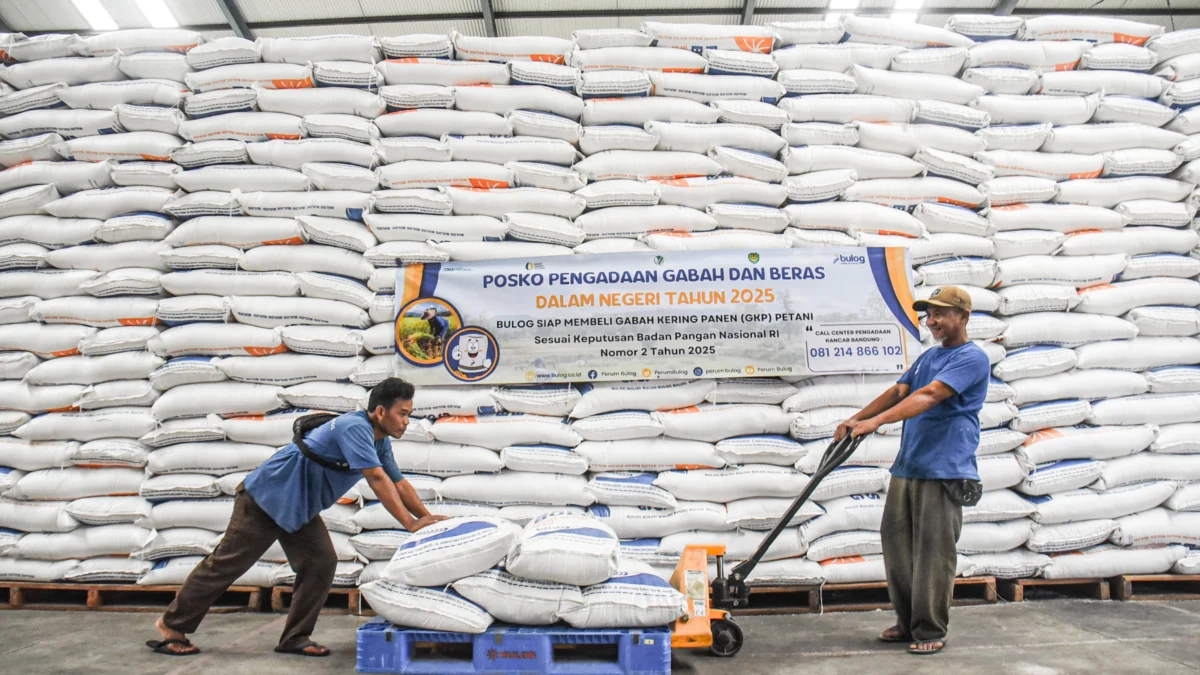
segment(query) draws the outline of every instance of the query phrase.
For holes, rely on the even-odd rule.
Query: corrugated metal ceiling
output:
[[[390,35],[423,32],[444,33],[453,28],[466,34],[486,34],[479,0],[195,0],[164,0],[180,23],[214,37],[232,34],[219,2],[233,3],[256,36],[308,35],[335,33]],[[491,0],[495,15],[497,35],[537,34],[565,37],[578,28],[636,28],[645,20],[655,21],[733,24],[740,23],[744,0]],[[1081,12],[1108,13],[1179,29],[1200,26],[1200,0],[1154,0],[1018,0],[1014,13],[1020,15]],[[89,32],[89,26],[70,0],[0,0],[0,19],[13,30],[31,32]],[[823,16],[830,0],[757,0],[753,23],[812,20]],[[957,12],[991,12],[998,0],[927,0],[919,21],[931,25],[941,25],[946,17]],[[139,28],[149,24],[134,0],[99,0],[121,28]],[[888,14],[895,0],[860,0],[859,9],[879,16]]]

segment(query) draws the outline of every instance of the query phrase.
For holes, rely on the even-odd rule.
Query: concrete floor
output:
[[[746,617],[739,621],[748,639],[741,653],[729,661],[700,654],[676,653],[674,673],[722,675],[865,673],[883,675],[898,673],[1054,675],[1062,673],[1152,673],[1156,675],[1200,672],[1200,602],[1138,603],[1050,600],[953,609],[950,646],[942,654],[926,657],[909,656],[903,648],[875,642],[875,635],[890,624],[891,614],[882,612],[829,614],[821,616]],[[204,654],[180,659],[156,655],[143,646],[144,640],[155,637],[152,614],[22,611],[2,611],[0,617],[0,672],[39,675],[142,673],[149,674],[290,675],[296,673],[353,673],[355,665],[354,629],[364,620],[346,616],[322,617],[315,638],[333,648],[335,654],[322,660],[271,653],[284,621],[280,615],[210,615],[193,641],[205,650]]]

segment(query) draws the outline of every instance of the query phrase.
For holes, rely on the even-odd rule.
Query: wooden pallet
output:
[[[738,615],[773,615],[830,612],[869,611],[891,608],[886,582],[866,582],[849,584],[827,584],[823,586],[752,586],[750,606],[746,609],[734,611]],[[972,577],[955,579],[953,605],[958,606],[996,603],[997,599],[996,580],[992,577]]]
[[[325,605],[320,614],[341,615],[374,615],[373,612],[365,614],[360,592],[357,587],[336,587],[331,589]],[[291,586],[277,586],[272,589],[271,596],[271,612],[284,613],[289,610],[293,591]]]
[[[1026,588],[1051,588],[1055,591],[1065,594],[1102,600],[1110,600],[1110,590],[1108,579],[1099,578],[1052,579],[1032,578],[1023,578],[1019,579],[1002,579],[997,582],[1000,596],[1010,602],[1021,602],[1025,601]]]
[[[1200,575],[1164,574],[1154,575],[1124,575],[1113,577],[1110,581],[1112,597],[1117,600],[1126,601],[1161,601],[1194,600],[1200,599]]]
[[[135,612],[162,612],[174,599],[179,586],[148,586],[128,584],[89,584],[0,582],[0,609]],[[209,611],[213,613],[247,612],[263,611],[262,602],[266,595],[258,587],[232,586]]]

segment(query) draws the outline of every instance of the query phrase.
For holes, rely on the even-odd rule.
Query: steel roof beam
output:
[[[631,17],[654,16],[687,17],[699,15],[742,15],[743,7],[706,9],[680,8],[648,9],[643,8],[594,10],[493,12],[493,20],[516,19],[551,19]],[[447,13],[418,15],[385,15],[258,22],[245,24],[247,31],[275,28],[301,28],[334,25],[355,25],[417,21],[479,21],[484,19],[482,13]],[[1164,6],[1152,8],[1125,8],[1109,9],[1096,14],[1108,16],[1200,16],[1200,7],[1170,9]],[[774,15],[806,15],[819,16],[828,12],[827,7],[793,7],[789,8],[772,8],[765,12]],[[1077,9],[1061,7],[1014,8],[1020,15],[1035,16],[1076,12]],[[238,30],[231,24],[204,24],[181,26],[187,29],[203,31]],[[893,13],[893,8],[856,8],[855,14],[885,16]],[[953,13],[956,9],[952,6],[922,6],[921,14]],[[35,35],[59,31],[22,31],[29,35]],[[235,0],[216,0],[221,4]],[[91,31],[75,31],[84,34]]]
[[[1011,15],[1016,7],[1018,0],[1000,0],[994,10],[994,15],[1005,15],[1003,16]]]
[[[756,0],[745,0],[742,9],[741,25],[752,25],[756,6]]]
[[[496,23],[491,0],[480,0],[480,5],[486,33],[487,37],[497,37]]]
[[[237,0],[215,0],[225,17],[229,27],[234,33],[238,37],[251,40],[254,39],[250,28],[245,20],[240,8],[237,4]]]

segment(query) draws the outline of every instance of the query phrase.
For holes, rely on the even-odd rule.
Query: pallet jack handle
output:
[[[750,558],[735,567],[727,579],[724,573],[723,557],[717,557],[718,573],[709,586],[712,607],[729,610],[743,608],[749,605],[749,588],[746,582],[751,573],[784,529],[788,527],[792,519],[825,478],[848,459],[864,440],[865,436],[853,437],[848,433],[841,441],[831,442],[824,454],[818,468],[803,491],[796,499],[773,529],[763,540]]]

